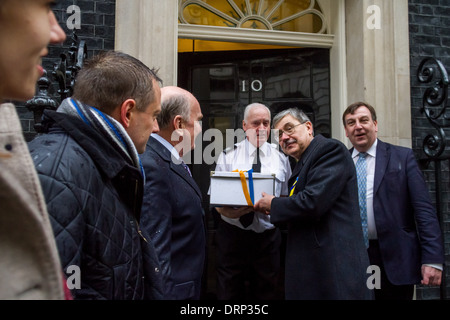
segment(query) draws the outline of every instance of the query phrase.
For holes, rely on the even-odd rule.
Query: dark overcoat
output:
[[[161,298],[161,275],[159,271],[159,262],[153,245],[139,227],[143,189],[143,178],[141,172],[124,157],[113,144],[97,131],[79,119],[70,115],[53,111],[46,111],[44,115],[44,123],[49,133],[38,136],[28,145],[35,164],[43,190],[62,265],[66,274],[73,275],[72,267],[79,267],[81,284],[72,288],[72,294],[76,300],[128,300],[157,299]]]
[[[337,140],[331,139],[319,135],[314,138],[297,163],[289,182],[290,188],[298,180],[292,196],[287,198],[274,198],[271,207],[271,220],[273,224],[286,223],[288,229],[285,268],[285,282],[286,300],[341,300],[372,299],[374,293],[369,290],[366,282],[372,273],[367,273],[369,265],[368,255],[364,243],[359,210],[356,171],[351,157],[345,145]]]

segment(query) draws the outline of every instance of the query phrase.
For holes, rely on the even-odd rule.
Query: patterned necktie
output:
[[[254,216],[254,211],[251,212],[240,217],[239,220],[240,222],[243,226],[245,228],[252,224]],[[261,173],[261,165],[259,148],[257,148],[256,151],[256,155],[252,166],[253,172]]]
[[[366,197],[367,183],[367,164],[366,159],[367,153],[363,152],[364,153],[359,153],[359,157],[356,163],[356,168],[358,184],[359,203],[361,219],[364,237],[366,248],[369,246],[368,241],[368,237],[367,214],[367,201]]]

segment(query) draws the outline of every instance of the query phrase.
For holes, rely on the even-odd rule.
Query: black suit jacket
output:
[[[275,224],[284,223],[288,226],[285,275],[286,299],[333,299],[373,299],[372,293],[367,287],[369,261],[364,242],[359,211],[356,170],[347,148],[341,142],[318,135],[312,141],[298,162],[289,181],[290,187],[298,179],[293,196],[286,198],[273,198],[271,206],[271,221]]]
[[[421,280],[421,264],[431,264],[444,263],[444,249],[442,236],[438,218],[432,203],[425,180],[411,149],[386,143],[378,140],[376,159],[373,196],[373,205],[375,222],[381,254],[387,276],[390,282],[396,285],[419,284]]]
[[[154,138],[150,136],[145,153],[141,156],[146,176],[146,180],[144,192],[144,200],[141,219],[141,225],[149,234],[155,246],[160,259],[164,284],[164,299],[170,300],[199,299],[201,292],[201,283],[205,261],[206,241],[201,191],[194,180],[183,166],[173,162],[169,150]]]

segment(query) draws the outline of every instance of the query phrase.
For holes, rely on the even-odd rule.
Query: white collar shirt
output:
[[[175,147],[171,144],[165,139],[158,135],[158,134],[153,133],[150,135],[158,141],[171,152],[171,156],[172,160],[175,164],[180,164],[183,160],[180,156],[178,152],[176,151]]]

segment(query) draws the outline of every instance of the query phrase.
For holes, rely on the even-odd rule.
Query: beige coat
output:
[[[27,300],[42,299],[64,299],[63,282],[63,273],[45,203],[37,174],[26,143],[24,139],[21,124],[13,104],[1,104],[0,109],[0,299],[23,299]]]

